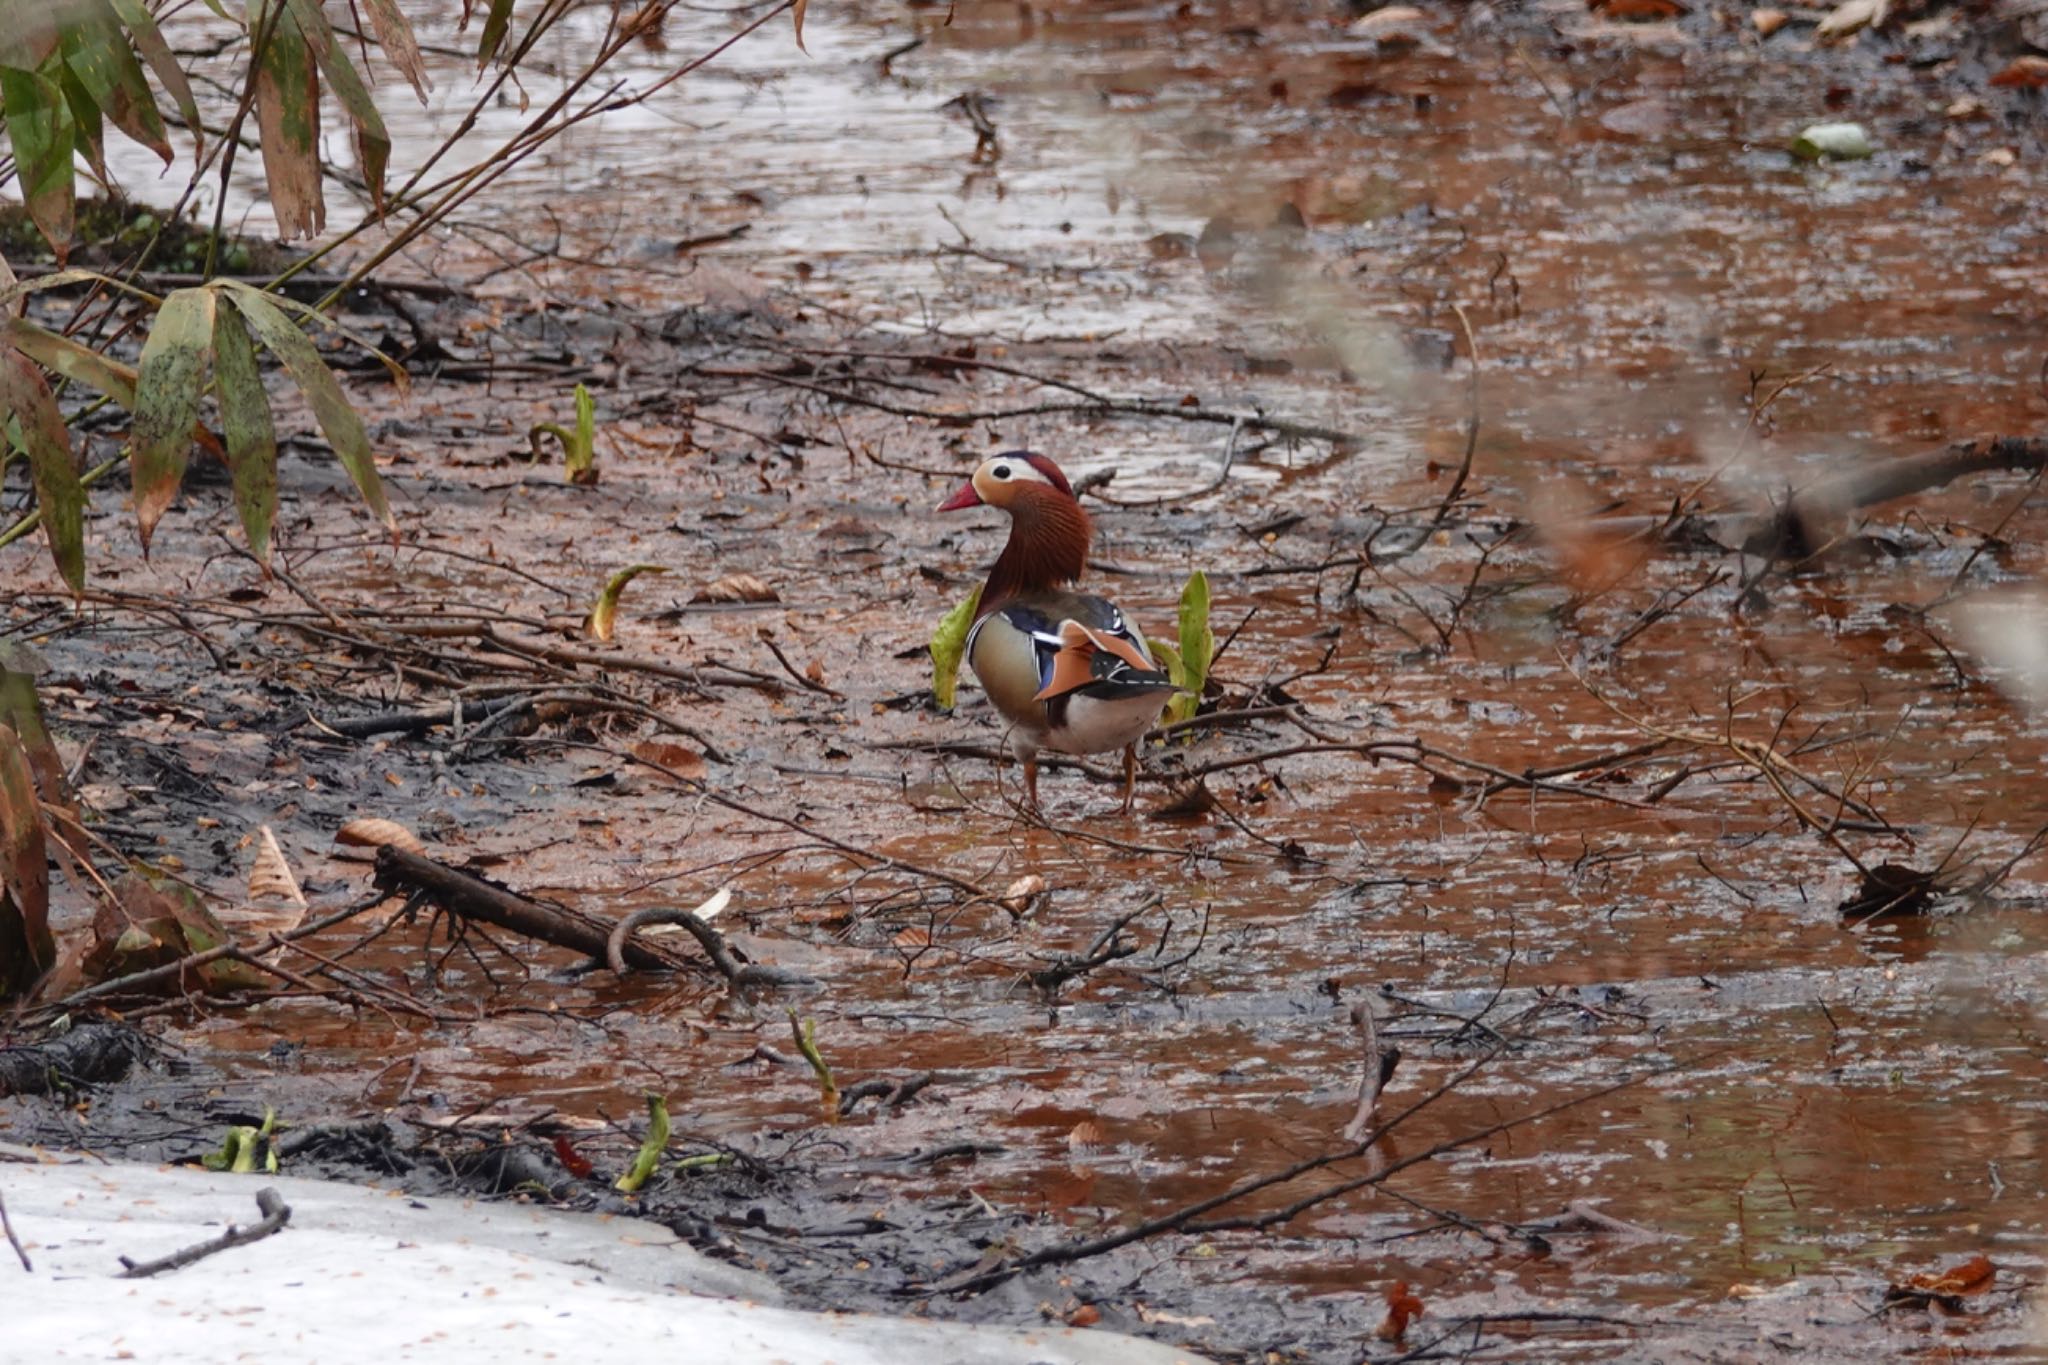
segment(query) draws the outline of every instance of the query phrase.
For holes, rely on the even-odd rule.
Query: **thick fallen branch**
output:
[[[2048,465],[2048,438],[1997,437],[1957,443],[1943,450],[1879,462],[1822,480],[1795,491],[1774,514],[1751,529],[1741,546],[1746,552],[1793,559],[1807,557],[1829,540],[1828,524],[1865,507],[1939,487],[1965,475],[1994,471],[2033,471]]]
[[[152,1261],[139,1263],[126,1256],[119,1257],[124,1269],[120,1278],[144,1278],[185,1267],[220,1252],[261,1240],[281,1230],[289,1220],[292,1212],[275,1189],[267,1187],[257,1192],[256,1203],[264,1216],[261,1222],[246,1229],[239,1229],[232,1225],[221,1236]]]
[[[421,893],[453,916],[496,926],[522,936],[577,951],[601,962],[607,958],[612,926],[576,910],[531,900],[483,879],[389,844],[377,850],[374,877],[377,888],[391,894]],[[645,943],[626,944],[624,960],[641,969],[675,971],[689,969],[690,960]]]

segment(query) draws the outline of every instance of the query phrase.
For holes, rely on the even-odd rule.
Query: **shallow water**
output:
[[[901,20],[814,11],[807,60],[778,23],[632,118],[605,118],[521,167],[516,198],[412,257],[415,268],[474,272],[508,232],[602,263],[503,275],[486,291],[502,318],[560,313],[574,350],[609,321],[687,304],[735,322],[728,365],[768,369],[762,336],[885,352],[955,348],[1098,391],[1344,426],[1358,440],[1282,442],[1223,426],[1045,412],[948,426],[695,373],[652,354],[605,391],[605,483],[584,495],[527,486],[502,456],[563,394],[423,383],[389,439],[409,538],[520,565],[567,590],[354,542],[299,570],[324,591],[387,608],[431,595],[558,617],[621,564],[655,556],[679,569],[621,635],[637,655],[769,664],[753,634],[766,623],[846,696],[740,694],[690,713],[744,756],[713,782],[848,841],[1000,887],[1035,872],[1053,893],[1025,919],[875,874],[630,773],[587,791],[560,784],[618,766],[594,753],[450,773],[412,744],[372,746],[392,790],[336,793],[282,814],[259,784],[234,800],[278,825],[314,887],[354,884],[324,842],[346,812],[432,822],[447,854],[500,853],[493,876],[609,916],[734,885],[754,949],[826,980],[800,1000],[841,1077],[937,1072],[933,1104],[832,1132],[858,1153],[977,1137],[1004,1144],[961,1177],[981,1197],[1085,1226],[1160,1213],[1337,1142],[1358,1082],[1351,1005],[1377,995],[1405,1055],[1386,1102],[1399,1110],[1485,1056],[1485,1065],[1387,1139],[1389,1161],[1627,1079],[1633,1084],[1402,1172],[1401,1193],[1483,1225],[1538,1222],[1583,1199],[1662,1238],[1492,1242],[1369,1190],[1317,1208],[1275,1236],[1224,1238],[1215,1283],[1266,1282],[1370,1321],[1396,1278],[1448,1316],[1534,1302],[1670,1324],[1808,1326],[1805,1309],[1740,1296],[1805,1286],[1836,1322],[1801,1349],[1867,1355],[1882,1284],[1977,1252],[2035,1278],[2044,1223],[2041,860],[2024,857],[1992,898],[1946,902],[1934,918],[1845,926],[1855,871],[1739,761],[1658,788],[1711,753],[1674,746],[1570,790],[1477,795],[1357,754],[1293,753],[1210,780],[1231,818],[1118,822],[1107,789],[1048,774],[1050,832],[1013,819],[1014,773],[881,745],[996,736],[971,697],[958,719],[882,706],[925,681],[911,650],[997,544],[989,525],[931,519],[939,483],[853,456],[960,470],[975,451],[1032,444],[1134,501],[1202,489],[1232,447],[1229,482],[1191,501],[1099,512],[1105,580],[1141,620],[1167,628],[1186,571],[1210,572],[1234,691],[1281,679],[1323,730],[1347,740],[1413,740],[1511,772],[1633,747],[1661,731],[1774,739],[1833,790],[1849,784],[1908,833],[1844,836],[1867,862],[1998,864],[2048,821],[2041,724],[2003,697],[1949,614],[1898,611],[2034,579],[2048,526],[2019,476],[1982,476],[1879,510],[1863,559],[1838,553],[1737,606],[1753,558],[1631,545],[1584,529],[1593,512],[1659,516],[1681,495],[1730,511],[1847,464],[2041,425],[2039,113],[1966,62],[1938,71],[1704,30],[1617,30],[1556,7],[1544,25],[1444,14],[1414,51],[1382,52],[1311,7],[1057,8],[966,3]],[[759,1041],[790,1051],[780,1001],[712,1003],[670,982],[567,976],[559,954],[524,953],[536,975],[498,991],[459,953],[430,986],[417,930],[362,959],[482,1021],[434,1028],[286,1003],[193,1025],[185,1039],[265,1076],[288,1038],[312,1094],[387,1103],[621,1118],[655,1088],[691,1130],[738,1142],[817,1123],[808,1072],[743,1063]],[[1461,455],[1478,350],[1477,515],[1353,584],[1373,509],[1433,509]],[[910,370],[891,399],[939,414],[999,410],[1066,395],[1005,375]],[[1041,999],[1019,978],[1157,892],[1135,956]],[[243,569],[207,562],[197,513],[129,583],[216,590]],[[1881,151],[1869,162],[1807,167],[1780,149],[1821,117],[1862,119]],[[783,587],[781,611],[653,614],[734,569]],[[1308,740],[1280,722],[1149,753],[1154,770]],[[388,85],[403,166],[470,87],[447,66],[425,114]],[[972,129],[940,107],[968,89],[990,92],[1001,156],[976,163]],[[1247,225],[1228,264],[1155,240],[1229,215]],[[797,461],[731,432],[781,424],[822,443]],[[698,51],[726,21],[677,12],[670,53]],[[108,664],[77,637],[48,646],[64,672]],[[669,243],[745,223],[748,235],[675,257]],[[1302,210],[1305,232],[1258,233],[1282,201]],[[1545,1358],[1602,1358],[1618,1348],[1596,1333]],[[643,386],[690,402],[679,414],[630,407]],[[1730,571],[1637,634],[1640,612]],[[1976,1344],[2022,1350],[2011,1314]],[[1973,90],[1988,118],[1944,115]],[[790,850],[736,875],[724,861]]]

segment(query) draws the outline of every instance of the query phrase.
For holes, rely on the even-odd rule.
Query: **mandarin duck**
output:
[[[1131,811],[1136,779],[1136,742],[1154,725],[1175,689],[1139,634],[1114,603],[1070,589],[1084,572],[1092,538],[1092,524],[1058,465],[1045,455],[1016,451],[990,458],[937,510],[944,512],[987,505],[1010,515],[1011,532],[983,587],[978,614],[965,643],[966,658],[994,706],[1010,722],[1009,743],[1023,765],[1027,805],[1038,808],[1036,755],[1043,749],[1078,755],[1124,751],[1124,815]]]

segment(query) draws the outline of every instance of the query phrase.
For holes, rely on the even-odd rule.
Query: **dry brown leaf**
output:
[[[256,854],[247,883],[247,894],[251,901],[275,900],[304,909],[307,901],[292,871],[288,861],[271,827],[264,825],[258,829]]]
[[[1428,31],[1428,17],[1421,9],[1402,5],[1389,5],[1366,14],[1351,24],[1349,30],[1350,36],[1373,41],[1384,47],[1413,46],[1420,42]]]
[[[1064,1321],[1071,1327],[1091,1327],[1100,1322],[1101,1314],[1097,1308],[1088,1304],[1081,1304],[1064,1314]]]
[[[1990,1288],[1996,1273],[1994,1265],[1987,1256],[1980,1254],[1939,1273],[1925,1273],[1914,1276],[1907,1282],[1909,1288],[1931,1294],[1947,1296],[1983,1293]]]
[[[408,828],[394,821],[380,818],[359,818],[345,823],[336,833],[335,841],[340,844],[358,847],[375,848],[390,845],[409,853],[424,855],[426,850],[423,841]]]
[[[1410,1319],[1422,1316],[1425,1310],[1422,1301],[1410,1293],[1408,1282],[1398,1281],[1389,1287],[1386,1296],[1389,1311],[1374,1334],[1381,1340],[1397,1344],[1404,1338]]]
[[[931,947],[933,942],[931,932],[925,928],[912,927],[898,931],[893,937],[893,941],[897,947],[913,951]]]
[[[1003,906],[1014,915],[1020,916],[1026,913],[1034,899],[1045,892],[1047,883],[1041,875],[1029,874],[1013,881],[1005,890],[1000,900]]]
[[[668,771],[668,775],[689,779],[702,779],[706,771],[706,761],[701,754],[681,744],[663,740],[645,740],[633,745],[631,751],[635,756]]]
[[[1687,13],[1685,7],[1676,0],[1589,0],[1588,8],[1609,20],[1631,22],[1657,22],[1675,19]]]
[[[2023,55],[2013,59],[2004,69],[1990,78],[1989,83],[1993,87],[2035,89],[2048,88],[2048,57],[2032,55]]]
[[[1790,20],[1789,14],[1782,10],[1770,8],[1763,8],[1752,11],[1750,18],[1751,24],[1761,38],[1768,38],[1784,27]]]
[[[690,600],[694,603],[759,603],[776,602],[781,600],[775,589],[754,574],[734,573],[720,578],[700,589]]]
[[[1070,1150],[1081,1153],[1092,1151],[1100,1146],[1104,1136],[1100,1125],[1092,1120],[1083,1120],[1075,1125],[1067,1135],[1067,1144]]]

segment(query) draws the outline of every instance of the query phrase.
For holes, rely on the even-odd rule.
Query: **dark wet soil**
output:
[[[2014,37],[1968,11],[1824,50],[1804,18],[1764,42],[1736,6],[1635,26],[1560,7],[1424,10],[1413,45],[1353,36],[1329,7],[960,7],[893,20],[814,12],[806,61],[781,33],[738,46],[650,126],[605,127],[530,168],[515,197],[399,263],[395,275],[446,289],[354,300],[351,325],[413,358],[409,400],[360,378],[402,527],[396,546],[372,527],[303,418],[286,459],[277,580],[236,555],[223,482],[197,476],[144,564],[115,490],[96,502],[94,593],[75,615],[37,550],[5,549],[10,627],[48,660],[42,691],[113,847],[237,899],[258,825],[273,827],[318,908],[362,895],[368,863],[332,840],[347,819],[396,819],[444,859],[608,918],[735,889],[727,923],[745,952],[819,977],[819,988],[734,998],[702,979],[585,972],[572,955],[405,918],[347,960],[385,994],[357,1008],[302,996],[151,1011],[165,1057],[138,1082],[71,1100],[0,1100],[0,1133],[190,1160],[269,1104],[295,1125],[384,1121],[299,1152],[293,1169],[611,1207],[651,1090],[667,1095],[689,1152],[737,1155],[659,1186],[645,1206],[821,1302],[1017,1320],[1078,1311],[1227,1358],[1830,1359],[1952,1351],[2025,1359],[2045,1217],[2041,1151],[2043,723],[2023,698],[2048,518],[2025,473],[1983,474],[1832,522],[1779,562],[1740,552],[1741,528],[1796,485],[1983,435],[2038,435],[2044,414],[2040,100],[1988,84]],[[1167,807],[1198,768],[1216,805],[1190,818],[1116,819],[1114,785],[1068,769],[1047,774],[1049,828],[1020,819],[987,706],[930,709],[921,644],[995,551],[997,527],[929,513],[980,453],[1024,445],[1099,474],[1097,577],[1149,630],[1170,635],[1183,578],[1207,571],[1226,648],[1211,709],[1267,709],[1148,751],[1146,805]],[[1232,1207],[1245,1217],[1497,1127],[1273,1227],[1156,1238],[966,1298],[934,1289],[981,1264],[1157,1216],[1343,1143],[1361,1067],[1352,1009],[1369,1001],[1403,1054],[1382,1113],[1434,1096],[1367,1157]],[[499,682],[522,694],[601,682],[699,733],[662,733],[641,715],[548,712],[487,731],[337,739],[321,727]],[[841,1083],[932,1076],[913,1103],[825,1124],[786,1007],[809,1017]],[[581,489],[524,462],[531,423],[566,420],[575,382],[598,393],[601,482]],[[605,656],[577,627],[608,575],[640,561],[609,663],[536,670],[475,630]],[[1984,1253],[1999,1276],[1957,1316],[1880,1307],[1885,1286]],[[1923,914],[1844,918],[1862,863],[1944,873]],[[1028,978],[1138,909],[1129,956],[1042,993]],[[1873,159],[1809,166],[1783,150],[1808,122],[1864,122]],[[1427,1306],[1401,1346],[1372,1337],[1396,1281]],[[904,863],[988,888],[1045,879],[1021,915]],[[762,578],[775,603],[693,601],[734,573]],[[993,160],[950,100],[974,91],[999,140]],[[1466,448],[1476,353],[1478,430],[1469,484],[1443,508]],[[1677,506],[1716,539],[1645,536]],[[1490,780],[1612,755],[1543,786]],[[552,1150],[557,1135],[599,1166],[579,1184]],[[1641,1230],[1573,1231],[1573,1204]],[[722,21],[676,16],[678,51]],[[741,809],[626,756],[639,749]]]

